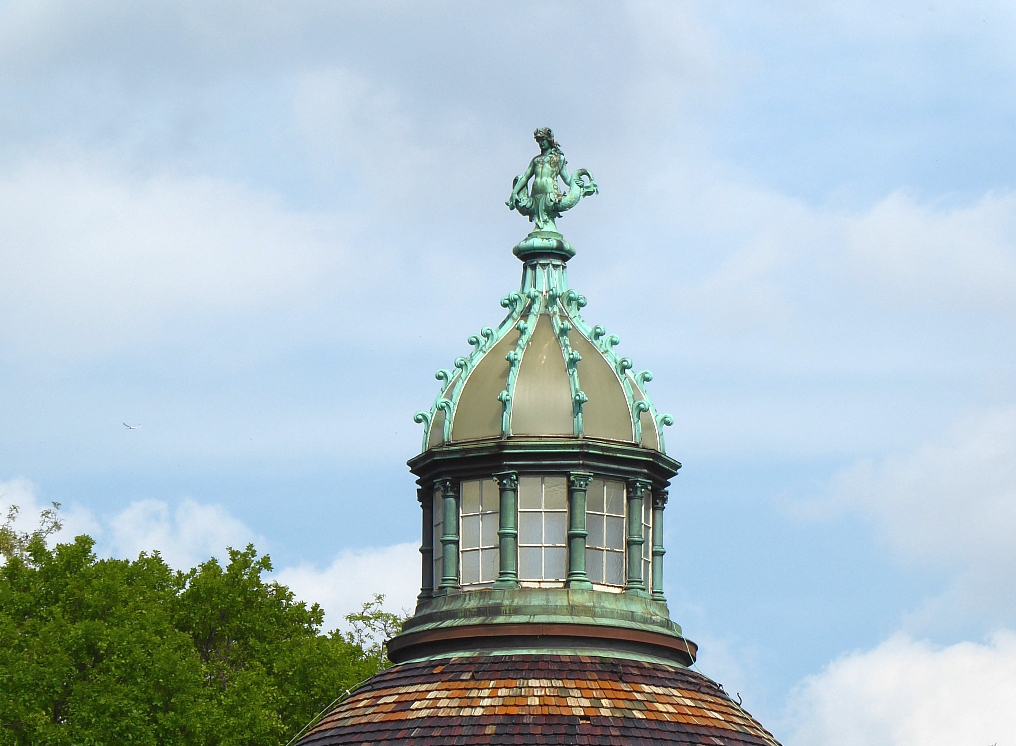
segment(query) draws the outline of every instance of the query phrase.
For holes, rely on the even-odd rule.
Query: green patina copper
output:
[[[682,638],[682,628],[670,619],[666,603],[646,596],[579,589],[520,588],[516,589],[483,589],[442,596],[420,601],[415,614],[402,628],[405,633],[442,628],[483,624],[555,623],[596,624],[642,630]]]
[[[510,208],[528,217],[535,229],[513,250],[520,259],[535,253],[553,253],[568,258],[574,256],[574,250],[563,238],[556,227],[556,218],[579,203],[580,199],[598,193],[598,186],[587,169],[579,169],[572,173],[568,171],[565,157],[550,128],[542,127],[535,131],[534,136],[542,152],[533,158],[525,172],[514,179],[512,192],[506,204]],[[568,188],[562,191],[561,182]],[[527,191],[531,179],[532,187]]]

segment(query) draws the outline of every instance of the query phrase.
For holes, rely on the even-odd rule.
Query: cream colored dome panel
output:
[[[578,376],[581,387],[588,400],[583,407],[583,428],[585,436],[630,442],[634,441],[631,411],[622,385],[610,364],[592,344],[578,333],[571,333],[568,338],[571,348],[582,356],[577,364]]]
[[[548,435],[572,436],[574,432],[574,418],[569,379],[564,359],[549,316],[542,314],[522,358],[512,404],[511,429],[513,435]]]
[[[517,345],[519,334],[513,330],[497,343],[476,365],[466,380],[456,408],[451,436],[452,441],[499,437],[502,432],[502,403],[497,397],[506,386],[509,370],[509,364],[506,357]]]

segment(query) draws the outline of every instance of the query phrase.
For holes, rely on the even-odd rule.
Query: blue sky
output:
[[[1012,577],[1016,523],[1016,146],[1015,10],[999,2],[513,3],[510,10],[463,3],[68,3],[0,2],[0,499],[27,508],[61,501],[70,533],[89,530],[107,555],[157,548],[179,566],[251,539],[273,556],[280,577],[339,617],[375,590],[411,604],[418,519],[413,481],[404,464],[420,447],[412,415],[437,393],[433,373],[467,349],[466,336],[500,319],[499,297],[517,287],[520,266],[509,250],[529,226],[502,203],[533,152],[532,129],[553,126],[572,166],[590,168],[602,189],[559,223],[579,253],[570,265],[571,283],[590,299],[584,317],[621,336],[623,352],[654,373],[653,399],[675,417],[668,450],[685,464],[668,508],[667,588],[672,614],[702,646],[701,664],[789,744],[1006,743],[1016,738],[1016,584]]]

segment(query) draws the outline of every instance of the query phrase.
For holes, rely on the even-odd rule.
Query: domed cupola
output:
[[[573,645],[591,649],[631,647],[686,664],[693,659],[694,647],[669,618],[663,592],[663,515],[670,481],[681,465],[666,455],[662,430],[673,418],[658,412],[646,392],[650,372],[634,373],[631,361],[615,353],[619,338],[583,320],[586,298],[567,286],[567,263],[576,253],[557,230],[556,217],[599,190],[588,170],[571,172],[549,129],[535,133],[542,151],[514,183],[508,206],[528,216],[536,226],[513,250],[523,264],[521,287],[500,300],[507,314],[497,327],[486,327],[468,339],[474,350],[435,374],[442,385],[432,408],[414,416],[424,427],[422,453],[408,463],[417,478],[424,523],[422,588],[417,612],[389,648],[394,661],[454,645],[505,644],[506,639],[541,633],[531,622],[559,625]],[[632,630],[643,636],[633,643]]]
[[[416,421],[425,424],[423,450],[451,443],[517,437],[590,438],[634,444],[664,452],[662,426],[673,424],[670,415],[658,414],[644,388],[653,376],[648,370],[634,374],[631,359],[616,355],[617,335],[608,335],[602,326],[590,327],[580,314],[587,299],[568,287],[566,262],[569,253],[562,249],[516,246],[516,253],[525,263],[520,290],[501,298],[501,305],[510,311],[497,328],[485,327],[467,340],[475,347],[468,355],[455,359],[454,370],[440,369],[435,375],[443,384],[431,411],[416,414]]]
[[[575,253],[557,230],[555,219],[598,188],[584,168],[571,173],[549,128],[535,132],[541,151],[514,183],[508,206],[529,217],[535,228],[513,251],[524,264],[521,288],[501,299],[508,316],[468,339],[474,350],[437,374],[442,386],[433,407],[415,416],[424,426],[423,451],[409,461],[421,510],[421,588],[415,613],[386,647],[394,666],[367,681],[312,728],[296,746],[367,744],[442,746],[500,743],[553,744],[730,744],[776,746],[780,744],[716,684],[692,669],[698,648],[670,618],[663,590],[664,520],[669,484],[681,465],[666,454],[661,430],[672,418],[658,413],[646,392],[649,372],[633,373],[632,362],[615,354],[618,339],[581,318],[586,299],[567,286],[566,265]]]

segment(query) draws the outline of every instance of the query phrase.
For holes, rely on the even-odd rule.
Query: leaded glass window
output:
[[[433,555],[434,577],[434,587],[437,588],[441,583],[443,575],[443,545],[441,542],[441,538],[443,531],[443,518],[444,512],[443,495],[440,489],[434,491],[433,496]]]
[[[586,504],[586,526],[588,534],[586,541],[586,568],[589,579],[593,583],[621,587],[625,585],[625,504],[626,492],[624,483],[616,480],[593,479],[587,491]]]
[[[642,525],[642,533],[644,541],[642,545],[642,578],[646,589],[651,588],[652,526],[652,497],[650,491],[646,490],[643,500]]]
[[[520,581],[564,581],[567,574],[567,500],[568,492],[567,477],[563,476],[520,476],[518,486],[518,528],[519,562],[518,571]]]
[[[474,586],[492,583],[498,577],[499,563],[499,538],[497,533],[499,526],[499,491],[497,483],[490,479],[462,481],[461,486],[461,515],[460,528],[461,586]]]

